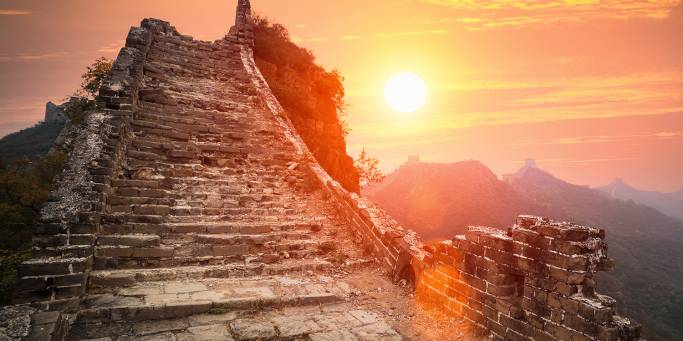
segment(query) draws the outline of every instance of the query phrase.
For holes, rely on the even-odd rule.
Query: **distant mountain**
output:
[[[15,159],[24,157],[33,158],[46,154],[54,144],[55,141],[64,127],[66,122],[57,120],[49,122],[41,122],[30,128],[24,129],[18,132],[10,134],[0,139],[0,160],[5,161],[9,161]]]
[[[366,189],[363,193],[394,216],[402,224],[419,232],[427,239],[449,238],[463,231],[467,225],[487,225],[497,227],[508,227],[517,214],[535,214],[606,228],[611,257],[618,259],[615,272],[599,274],[599,290],[618,299],[623,312],[644,324],[650,339],[683,339],[683,326],[679,322],[683,314],[683,222],[665,215],[653,208],[633,202],[615,199],[601,191],[582,186],[573,185],[559,179],[529,163],[517,173],[504,176],[504,181],[500,180],[487,168],[476,160],[449,164],[435,164],[414,162],[404,165],[391,174],[381,183]]]
[[[621,179],[617,179],[608,185],[597,188],[611,196],[611,197],[623,200],[629,200],[655,208],[665,214],[679,219],[683,220],[683,188],[677,192],[665,193],[654,191],[646,191],[637,189],[625,183]]]
[[[500,181],[492,171],[478,161],[468,161],[448,164],[411,162],[403,165],[393,173],[387,176],[382,183],[373,185],[364,189],[363,194],[384,208],[406,227],[419,231],[425,239],[439,239],[448,238],[464,233],[467,225],[508,226],[520,212],[528,211],[531,206],[536,211],[537,206],[515,190],[510,185]]]

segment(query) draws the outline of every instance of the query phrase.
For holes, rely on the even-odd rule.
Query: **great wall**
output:
[[[396,285],[414,287],[414,294],[405,294],[406,304],[439,309],[446,318],[461,322],[464,331],[451,339],[536,340],[638,340],[641,328],[633,321],[616,315],[616,301],[595,292],[595,272],[610,269],[614,261],[607,257],[604,230],[522,215],[507,231],[472,226],[466,234],[437,244],[424,245],[416,234],[405,230],[366,199],[345,190],[320,167],[270,91],[253,60],[253,32],[249,0],[238,1],[236,24],[224,39],[211,43],[180,34],[167,22],[148,18],[131,30],[110,74],[99,91],[98,109],[69,140],[73,146],[64,171],[42,214],[42,222],[34,239],[34,259],[21,264],[14,305],[0,310],[0,340],[388,340],[421,339],[410,332],[412,320],[370,308],[357,298],[366,288],[358,288],[346,279],[370,266],[383,271],[375,280],[385,276]]]

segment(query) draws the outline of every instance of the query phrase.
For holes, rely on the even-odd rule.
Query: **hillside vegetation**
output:
[[[353,164],[353,160],[346,152],[346,137],[348,128],[344,120],[344,112],[345,108],[343,78],[337,70],[327,71],[315,62],[315,57],[311,51],[296,45],[292,40],[286,28],[280,24],[272,23],[264,17],[255,16],[255,41],[254,54],[256,63],[272,91],[285,110],[287,115],[317,160],[328,173],[348,190],[356,192],[360,190],[358,173]]]
[[[60,152],[51,152],[46,155],[38,157],[33,160],[26,158],[7,163],[0,161],[0,235],[4,237],[0,239],[0,305],[9,303],[13,286],[16,278],[15,269],[21,262],[30,258],[30,247],[33,230],[38,220],[41,207],[46,202],[53,178],[60,173],[66,156]]]
[[[38,157],[47,153],[53,145],[56,139],[64,127],[64,122],[40,122],[34,126],[6,136],[0,140],[0,159],[6,163],[11,160],[27,157],[31,159]]]

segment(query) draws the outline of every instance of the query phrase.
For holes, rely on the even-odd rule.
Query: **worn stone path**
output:
[[[303,277],[269,276],[239,279],[210,279],[187,281],[145,282],[109,293],[93,294],[80,312],[77,322],[72,326],[70,338],[74,340],[95,339],[125,340],[131,338],[148,340],[254,340],[284,339],[333,340],[401,340],[401,336],[375,313],[355,307],[346,303],[352,293],[351,287],[345,281],[339,281],[327,276],[320,275]]]
[[[242,47],[227,40],[212,43],[195,41],[166,29],[155,36],[144,65],[144,81],[139,93],[138,111],[133,113],[132,138],[127,148],[123,170],[112,184],[113,195],[108,197],[99,235],[83,235],[82,239],[94,239],[93,271],[89,275],[88,294],[71,326],[68,340],[402,340],[402,336],[378,313],[360,308],[350,300],[354,289],[347,282],[323,274],[340,267],[352,272],[353,264],[366,264],[359,249],[352,244],[354,238],[309,174],[303,171],[294,146],[273,115],[255,94],[256,90],[242,60]]]

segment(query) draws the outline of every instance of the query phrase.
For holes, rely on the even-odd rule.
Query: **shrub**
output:
[[[315,57],[310,50],[297,46],[291,39],[288,31],[283,25],[270,22],[267,18],[254,14],[255,36],[254,54],[257,65],[280,103],[291,117],[313,118],[327,122],[339,122],[343,134],[348,134],[349,129],[345,121],[345,109],[343,77],[337,70],[328,71],[315,63]]]
[[[364,186],[370,183],[379,182],[383,180],[385,176],[379,167],[379,160],[375,157],[368,154],[364,148],[363,148],[358,158],[354,161],[354,165],[359,172],[361,185]]]
[[[75,94],[79,97],[83,97],[93,99],[97,96],[101,83],[111,70],[114,62],[104,57],[100,57],[93,62],[94,63],[87,67],[87,71],[81,76],[82,80],[81,89]]]
[[[33,228],[38,222],[40,210],[47,199],[50,187],[55,176],[61,172],[66,156],[61,152],[51,152],[32,161],[27,158],[16,160],[10,163],[0,163],[0,236],[11,236],[11,238],[0,238],[0,304],[9,303],[11,292],[16,276],[15,270],[20,263],[30,257],[31,238],[33,233]]]

